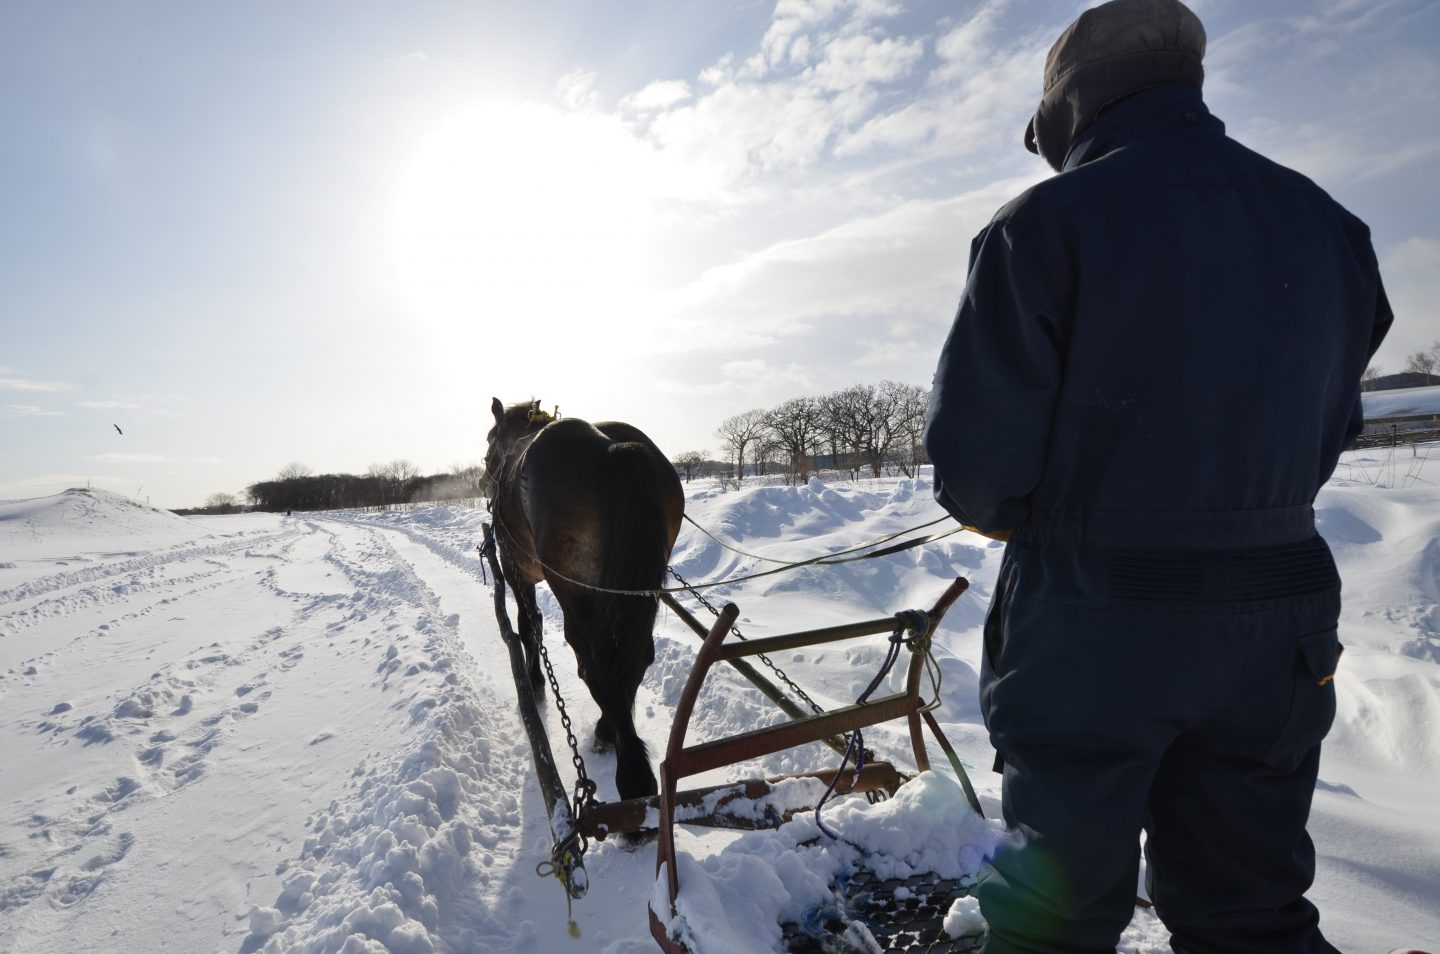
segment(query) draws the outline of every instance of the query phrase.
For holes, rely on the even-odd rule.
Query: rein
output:
[[[887,556],[946,538],[967,529],[960,527],[869,552],[862,552],[908,533],[927,528],[950,518],[945,517],[880,538],[848,549],[803,560],[785,563],[772,569],[711,582],[691,584],[686,586],[635,590],[607,588],[574,579],[554,569],[539,559],[538,555],[521,546],[505,525],[498,512],[492,509],[491,515],[496,526],[506,538],[508,544],[526,555],[551,575],[572,585],[593,591],[615,595],[657,597],[665,594],[690,592],[743,582],[774,575],[809,566],[829,566]],[[744,555],[771,562],[781,562],[774,559],[751,554],[728,545],[692,520],[687,515],[685,519],[725,548]]]

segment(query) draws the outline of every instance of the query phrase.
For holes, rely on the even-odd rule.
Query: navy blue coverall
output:
[[[986,625],[981,707],[1001,761],[1007,838],[976,890],[991,930],[986,953],[1111,951],[1132,915],[1143,827],[1153,899],[1179,950],[1195,954],[1332,951],[1304,894],[1314,875],[1314,849],[1305,830],[1323,738],[1333,719],[1340,581],[1328,548],[1315,531],[1312,502],[1362,421],[1358,380],[1392,321],[1367,228],[1313,183],[1230,140],[1193,88],[1162,85],[1108,108],[1072,145],[1060,173],[1004,206],[973,243],[967,284],[935,378],[925,444],[934,465],[936,498],[959,520],[987,531],[1012,530]]]

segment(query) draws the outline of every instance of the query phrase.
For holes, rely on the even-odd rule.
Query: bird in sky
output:
[[[117,423],[111,425],[116,429],[117,433],[123,436],[123,432]]]

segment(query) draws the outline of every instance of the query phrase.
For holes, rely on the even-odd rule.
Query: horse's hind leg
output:
[[[529,679],[537,698],[543,698],[545,694],[545,679],[541,668],[540,647],[543,636],[543,618],[538,608],[535,593],[535,588],[533,584],[514,587],[519,613],[519,636],[526,658]]]
[[[616,741],[615,732],[603,712],[594,726],[594,734],[595,738],[593,750],[597,752],[608,752],[613,749]]]
[[[658,793],[658,783],[650,765],[648,750],[636,731],[633,715],[633,704],[643,670],[631,678],[598,689],[592,686],[592,693],[603,714],[597,726],[597,738],[602,732],[610,736],[616,755],[616,787],[621,800],[652,795]]]

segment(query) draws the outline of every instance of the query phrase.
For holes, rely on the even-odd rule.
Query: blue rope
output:
[[[895,614],[896,626],[890,637],[886,656],[875,676],[856,700],[856,704],[863,704],[885,679],[899,657],[901,646],[912,646],[928,630],[928,618],[922,611],[906,610]],[[821,816],[821,809],[834,796],[837,785],[853,756],[855,763],[852,779],[857,782],[865,763],[865,753],[862,730],[858,727],[853,732],[839,768],[814,811],[817,825],[820,831],[833,839],[840,840],[840,836],[825,824]],[[912,635],[904,635],[908,630]]]

